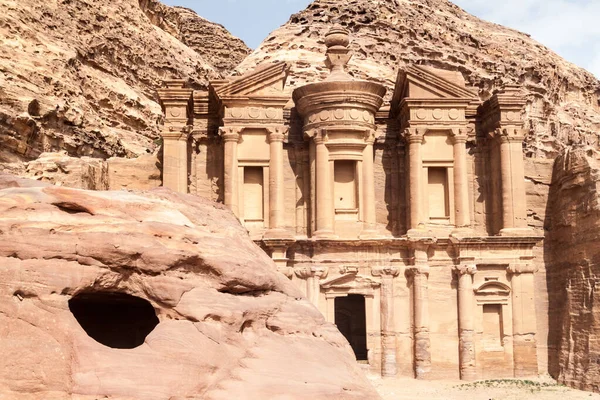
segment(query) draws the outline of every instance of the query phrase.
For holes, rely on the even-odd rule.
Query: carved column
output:
[[[238,130],[234,128],[221,128],[221,132],[224,142],[224,203],[232,210],[235,215],[239,217],[238,175],[238,167],[237,146],[239,141],[240,135]]]
[[[381,294],[380,305],[381,335],[382,357],[382,370],[381,372],[383,377],[393,377],[397,376],[396,343],[394,316],[394,278],[400,274],[398,268],[393,267],[373,268],[372,275],[381,277],[381,284],[380,288]]]
[[[414,359],[415,377],[418,379],[426,379],[431,370],[430,338],[429,329],[428,287],[428,278],[430,268],[428,264],[428,249],[431,242],[424,241],[413,243],[414,253],[414,265],[407,269],[407,273],[412,277],[413,288],[413,304],[414,308],[413,313],[414,337]]]
[[[514,376],[518,378],[538,375],[537,352],[537,348],[535,336],[536,330],[536,319],[534,297],[534,274],[537,268],[532,264],[513,264],[507,269],[511,276],[512,309],[513,323],[513,346],[514,368]]]
[[[334,204],[333,200],[332,173],[329,158],[329,152],[326,145],[326,135],[324,131],[320,130],[314,137],[316,148],[316,229],[315,236],[318,238],[329,238],[334,237]]]
[[[473,276],[477,270],[475,265],[462,265],[455,267],[454,271],[458,279],[458,306],[459,328],[459,349],[460,375],[461,379],[471,381],[477,379],[474,339],[474,307]]]
[[[364,186],[363,189],[363,214],[364,218],[363,225],[363,231],[360,236],[363,239],[373,238],[377,236],[376,223],[375,185],[374,178],[374,152],[375,132],[369,129],[366,139],[366,146],[363,153],[363,177],[362,181]]]
[[[184,88],[183,89],[184,81],[180,80],[170,80],[166,82],[167,88],[157,90],[165,113],[165,125],[161,134],[163,141],[163,186],[175,191],[186,193],[188,192],[188,147],[189,129],[193,90]]]
[[[328,272],[328,268],[319,266],[313,266],[309,267],[304,267],[296,270],[295,272],[298,277],[306,280],[307,288],[307,298],[315,307],[319,308],[320,283],[321,279],[327,278]]]
[[[502,196],[502,213],[503,229],[510,229],[515,227],[514,220],[514,204],[511,165],[511,154],[512,152],[509,140],[507,136],[501,134],[501,130],[497,130],[500,143],[499,147],[500,149],[501,186]]]
[[[452,134],[454,154],[454,194],[455,216],[455,223],[456,227],[469,227],[471,223],[470,218],[468,182],[467,163],[467,155],[466,148],[467,136],[466,129],[454,129]]]
[[[163,186],[175,191],[182,193],[188,193],[188,141],[189,137],[187,132],[168,131],[162,132],[163,144]]]
[[[284,185],[283,162],[283,142],[285,138],[285,127],[279,128],[270,128],[268,138],[270,145],[269,180],[269,230],[264,237],[281,237],[285,235],[284,226],[285,205],[284,202]]]
[[[405,138],[408,143],[409,177],[408,194],[408,198],[410,210],[409,219],[409,224],[408,229],[417,229],[420,223],[424,222],[422,219],[423,209],[422,211],[423,197],[423,182],[422,175],[423,173],[421,149],[424,136],[424,132],[422,129],[410,128],[405,129]]]

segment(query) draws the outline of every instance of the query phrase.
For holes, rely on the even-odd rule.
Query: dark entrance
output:
[[[335,298],[335,322],[339,330],[347,339],[355,353],[357,360],[367,360],[366,320],[365,307],[365,300],[364,296],[351,294],[346,297],[339,297]]]
[[[123,293],[96,292],[92,293],[83,293],[69,299],[69,308],[81,326],[89,336],[105,346],[121,349],[131,349],[142,345],[146,337],[158,325],[159,321],[151,304],[146,300]]]

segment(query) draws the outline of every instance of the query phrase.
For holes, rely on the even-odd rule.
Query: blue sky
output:
[[[453,2],[478,17],[510,27],[527,33],[568,60],[587,69],[600,78],[600,0],[505,0],[501,1],[483,0],[454,0]],[[223,25],[236,36],[241,38],[252,48],[256,48],[269,33],[288,21],[291,14],[304,9],[312,1],[308,0],[163,0],[165,4],[185,6],[194,10],[203,17]]]

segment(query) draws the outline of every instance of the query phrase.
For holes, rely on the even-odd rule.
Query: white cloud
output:
[[[484,0],[453,0],[456,4],[480,18],[492,21],[527,33],[568,60],[587,69],[600,78],[600,45],[595,44],[600,42],[600,1],[596,0],[506,0],[499,2]]]

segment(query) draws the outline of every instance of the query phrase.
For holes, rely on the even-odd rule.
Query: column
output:
[[[188,134],[183,132],[172,131],[162,132],[163,144],[163,186],[175,191],[182,193],[188,193]]]
[[[499,147],[500,151],[500,165],[501,181],[502,203],[502,223],[503,230],[514,228],[514,213],[513,192],[511,166],[511,148],[508,136],[499,133],[499,139],[500,143]]]
[[[295,157],[296,179],[296,202],[295,219],[296,229],[295,231],[296,235],[305,235],[307,231],[306,226],[307,221],[306,214],[306,198],[305,185],[305,181],[307,178],[305,174],[305,169],[304,150],[303,146],[296,144],[294,151]]]
[[[460,378],[463,380],[472,381],[477,379],[476,364],[474,341],[474,307],[473,276],[477,270],[475,265],[463,265],[455,267],[454,271],[458,279],[458,307],[459,329],[459,350]]]
[[[270,128],[268,138],[270,145],[269,178],[269,229],[265,235],[266,238],[281,237],[285,236],[284,223],[285,214],[284,195],[283,155],[283,143],[285,136],[284,132],[285,126],[278,128]]]
[[[423,130],[414,128],[409,128],[405,130],[405,137],[408,143],[409,176],[408,187],[408,200],[410,209],[408,229],[417,229],[420,223],[423,223],[422,216],[423,193],[422,166],[422,158],[421,149],[424,135]]]
[[[394,317],[394,278],[399,275],[399,270],[394,267],[386,267],[373,269],[372,274],[381,277],[381,284],[380,289],[381,293],[380,306],[381,336],[382,358],[381,366],[382,366],[381,377],[395,377],[397,374],[396,345],[396,341]]]
[[[524,176],[524,166],[522,148],[523,137],[521,129],[512,127],[504,129],[496,129],[496,135],[500,143],[501,178],[502,188],[503,226],[500,234],[505,234],[518,233],[523,231],[528,232],[527,219],[526,198]]]
[[[471,223],[470,217],[468,181],[467,164],[467,156],[466,147],[467,135],[465,129],[454,129],[452,134],[454,154],[454,194],[455,216],[455,224],[457,228],[469,227]]]
[[[521,129],[514,129],[514,135],[510,135],[509,143],[511,150],[511,171],[512,175],[514,227],[520,229],[528,229],[527,220],[526,193],[525,182],[525,177],[523,153],[523,144],[524,136]]]
[[[320,284],[321,279],[327,278],[328,272],[328,268],[319,266],[313,266],[309,267],[297,268],[295,272],[298,277],[306,280],[307,298],[315,307],[319,308]]]
[[[334,221],[333,198],[332,185],[331,168],[329,162],[329,153],[325,143],[326,137],[324,132],[320,131],[315,135],[314,139],[316,147],[316,225],[315,237],[319,238],[331,238],[335,237],[334,230]]]
[[[537,346],[535,337],[536,329],[536,319],[534,297],[534,272],[537,270],[533,264],[513,264],[507,269],[511,276],[512,311],[513,323],[513,340],[514,378],[530,377],[538,375],[537,352]]]
[[[165,113],[165,125],[161,134],[163,141],[163,186],[175,191],[183,193],[188,193],[188,149],[189,127],[192,123],[191,118],[192,98],[193,90],[184,88],[184,80],[165,80],[166,87],[158,90],[159,97]]]
[[[414,265],[406,271],[412,276],[413,288],[413,304],[414,308],[413,313],[414,337],[414,359],[415,377],[418,379],[426,379],[431,370],[430,338],[429,333],[428,283],[429,268],[427,251],[429,247],[430,243],[425,241],[413,243],[414,249]]]
[[[363,153],[362,173],[363,177],[362,181],[364,186],[363,189],[363,214],[364,218],[363,225],[363,231],[360,236],[361,239],[377,238],[376,221],[375,187],[374,178],[374,150],[375,132],[371,130],[367,133],[366,142],[366,146]]]
[[[239,131],[233,128],[221,128],[221,132],[224,142],[224,203],[232,210],[235,215],[239,217],[238,181],[238,170],[237,147],[239,140]]]

